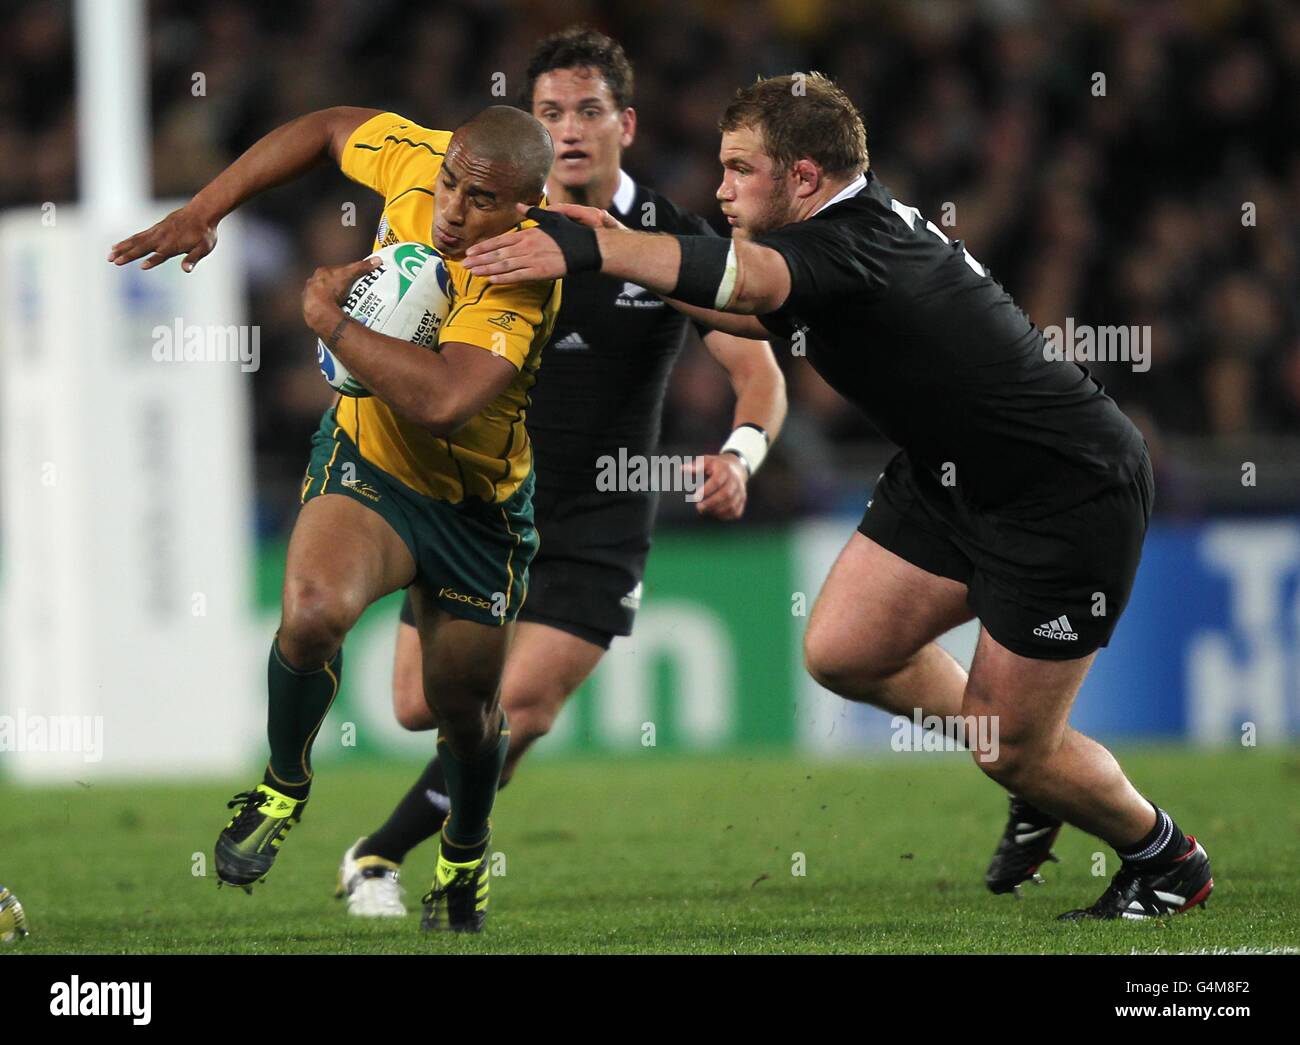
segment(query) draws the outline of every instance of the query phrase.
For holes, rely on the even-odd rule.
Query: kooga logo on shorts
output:
[[[456,601],[463,602],[481,609],[491,609],[491,603],[480,597],[463,594],[446,587],[442,587],[438,593],[440,598],[447,598]]]

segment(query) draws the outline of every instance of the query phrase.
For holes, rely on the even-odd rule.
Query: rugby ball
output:
[[[28,934],[27,922],[22,906],[8,889],[0,885],[0,942],[7,943],[15,942]]]
[[[451,284],[444,260],[434,248],[415,242],[403,242],[380,248],[369,256],[381,258],[382,265],[356,280],[342,306],[345,313],[372,330],[422,346],[436,346],[440,329],[450,309]],[[344,396],[365,397],[373,394],[351,375],[345,366],[322,341],[317,340],[317,365],[328,384]]]

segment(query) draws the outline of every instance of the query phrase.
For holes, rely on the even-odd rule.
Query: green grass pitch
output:
[[[1118,752],[1131,777],[1204,841],[1215,865],[1216,890],[1208,909],[1159,923],[1057,924],[1055,914],[1097,898],[1115,866],[1113,853],[1077,831],[1064,831],[1042,887],[1024,886],[1024,900],[987,894],[981,876],[1004,821],[1005,800],[961,755],[895,755],[854,763],[822,763],[768,755],[688,759],[643,751],[623,760],[529,761],[497,803],[495,846],[505,857],[504,875],[494,878],[488,931],[474,938],[422,935],[417,915],[377,923],[352,919],[332,896],[338,857],[354,839],[379,822],[418,769],[414,765],[332,764],[322,769],[303,821],[290,835],[273,872],[252,896],[214,885],[210,853],[230,796],[255,778],[189,784],[105,785],[32,791],[0,784],[4,826],[0,878],[25,904],[34,934],[0,953],[192,953],[666,952],[673,953],[1090,953],[1294,948],[1300,945],[1300,755],[1283,749],[1204,753],[1182,748],[1143,748]],[[404,873],[408,904],[416,909],[432,869],[432,846],[413,852]],[[1092,875],[1097,852],[1106,853],[1106,878]],[[194,875],[195,853],[205,854],[208,878]]]

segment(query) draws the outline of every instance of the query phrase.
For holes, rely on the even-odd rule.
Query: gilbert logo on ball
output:
[[[11,943],[27,935],[29,931],[24,911],[21,904],[8,888],[0,886],[0,943]]]
[[[370,255],[379,258],[383,264],[355,281],[342,307],[345,313],[372,330],[425,347],[436,346],[439,331],[450,309],[451,293],[450,279],[443,259],[433,247],[413,242],[403,242],[381,248]],[[317,363],[328,384],[345,396],[364,397],[371,394],[321,340],[317,341]]]

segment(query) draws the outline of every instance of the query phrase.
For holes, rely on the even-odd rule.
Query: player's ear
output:
[[[620,117],[621,132],[620,137],[620,147],[625,149],[631,145],[635,137],[637,124],[636,110],[629,106],[621,112]]]
[[[822,169],[813,161],[807,158],[801,158],[791,167],[795,182],[795,195],[799,198],[805,198],[817,192],[823,179]]]

